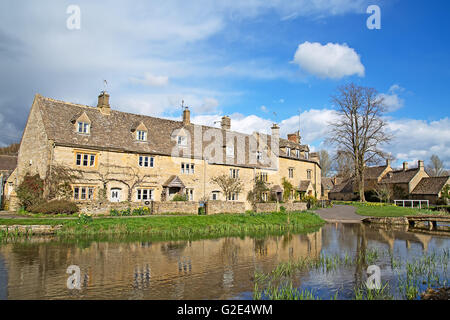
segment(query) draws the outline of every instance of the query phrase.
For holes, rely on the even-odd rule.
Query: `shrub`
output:
[[[86,214],[84,213],[79,215],[78,224],[88,224],[93,221],[92,215],[90,214]]]
[[[283,206],[280,207],[280,212],[283,213],[287,212],[286,211],[286,208]]]
[[[43,202],[42,197],[43,197],[44,183],[42,179],[40,178],[39,174],[32,176],[30,174],[26,174],[23,181],[17,188],[16,192],[20,202],[21,206],[27,210],[32,206]]]
[[[183,194],[177,194],[173,197],[172,201],[187,201],[187,195]]]
[[[47,202],[41,202],[29,207],[28,211],[35,213],[52,214],[71,214],[78,213],[79,209],[76,204],[70,201],[66,200],[55,200]]]

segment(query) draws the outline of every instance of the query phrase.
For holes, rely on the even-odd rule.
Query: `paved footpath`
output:
[[[361,216],[356,213],[356,208],[352,206],[344,205],[335,205],[331,208],[327,208],[316,210],[316,213],[323,219],[328,222],[356,223],[360,223],[364,219],[369,217],[365,216]]]

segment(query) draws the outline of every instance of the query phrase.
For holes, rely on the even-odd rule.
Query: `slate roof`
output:
[[[311,184],[311,181],[307,180],[301,180],[299,186],[298,190],[302,192],[306,192]]]
[[[335,185],[334,183],[334,179],[336,179],[336,185],[338,185],[342,183],[343,182],[343,178],[339,178],[321,177],[322,185],[325,188],[323,189],[329,190],[333,189]]]
[[[354,183],[353,179],[343,180],[340,184],[335,185],[329,192],[330,193],[353,193],[354,191]]]
[[[191,138],[196,134],[201,133],[202,138],[207,130],[215,134],[222,134],[223,158],[210,159],[209,163],[234,165],[244,167],[271,168],[275,167],[268,163],[251,164],[249,152],[251,139],[255,139],[255,135],[250,135],[218,128],[192,124],[184,125],[182,121],[177,121],[117,111],[112,109],[109,116],[102,114],[97,107],[92,107],[55,100],[37,95],[36,98],[48,138],[58,145],[74,147],[148,154],[166,155],[171,156],[173,151],[177,150],[177,156],[192,158],[200,158],[208,145],[214,141],[214,137],[208,141],[204,140],[202,144],[203,150],[199,150],[199,144],[194,144],[194,141],[190,141],[190,148],[176,147],[176,133],[182,129],[190,133]],[[236,149],[240,138],[245,144],[245,154],[244,159],[239,158],[235,149],[235,159],[227,159],[225,149],[226,142],[228,136],[232,136],[236,139],[234,144]],[[84,112],[91,121],[90,134],[79,134],[75,130],[73,121]],[[143,123],[148,130],[148,141],[144,142],[136,140],[132,135],[137,123]],[[302,150],[309,151],[309,147],[293,143]],[[285,145],[292,142],[280,138],[280,145]],[[271,136],[267,134],[267,146],[271,145]],[[286,156],[280,148],[279,157]],[[307,162],[315,162],[308,160],[299,160]],[[255,144],[259,146],[258,138]]]
[[[389,183],[387,184],[394,183],[409,183],[419,171],[419,168],[412,168],[414,169],[402,170],[398,170],[389,172],[381,181],[381,183]]]
[[[450,183],[450,178],[449,176],[445,176],[443,177],[432,177],[422,178],[415,188],[411,193],[413,194],[430,195],[438,195],[444,187],[445,185]]]
[[[365,179],[376,179],[380,177],[380,176],[384,171],[387,167],[388,166],[377,166],[375,167],[365,167],[365,171],[364,173]]]

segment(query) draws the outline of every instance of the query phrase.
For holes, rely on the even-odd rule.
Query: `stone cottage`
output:
[[[255,132],[247,134],[231,131],[231,118],[222,116],[220,128],[191,124],[189,108],[184,108],[181,121],[177,121],[118,111],[110,107],[109,93],[102,92],[95,107],[64,102],[36,95],[29,116],[20,145],[17,168],[7,181],[15,188],[26,174],[39,174],[42,179],[52,175],[52,167],[61,166],[76,171],[80,176],[72,186],[72,199],[80,204],[96,201],[146,203],[150,201],[162,202],[171,200],[176,194],[184,194],[189,201],[212,200],[239,202],[245,203],[246,210],[252,208],[246,199],[255,178],[263,179],[276,194],[283,193],[282,185],[283,177],[291,182],[295,189],[301,189],[310,194],[321,197],[321,168],[317,154],[309,152],[308,145],[302,145],[299,132],[289,135],[287,139],[280,138],[279,125],[273,124],[270,135]],[[243,186],[241,192],[225,195],[212,178],[222,174],[241,179]],[[13,190],[9,197],[11,208],[18,208],[17,200]],[[292,200],[296,197],[293,191]]]

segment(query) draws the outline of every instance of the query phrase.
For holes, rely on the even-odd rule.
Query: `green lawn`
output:
[[[95,218],[91,222],[84,224],[77,220],[49,219],[0,219],[0,225],[19,225],[44,224],[49,225],[62,224],[64,228],[57,234],[64,235],[111,235],[144,234],[166,239],[197,237],[195,238],[209,237],[236,236],[251,233],[276,232],[294,231],[305,232],[320,228],[325,222],[313,212],[298,212],[289,214],[282,213],[260,214],[250,214],[199,216],[150,217],[126,218]]]
[[[332,202],[335,204],[340,204],[351,205],[356,207],[356,213],[363,216],[384,217],[396,217],[418,215],[432,215],[441,214],[439,212],[423,209],[414,208],[406,207],[401,207],[390,205],[382,205],[379,203],[371,203],[349,202]]]

